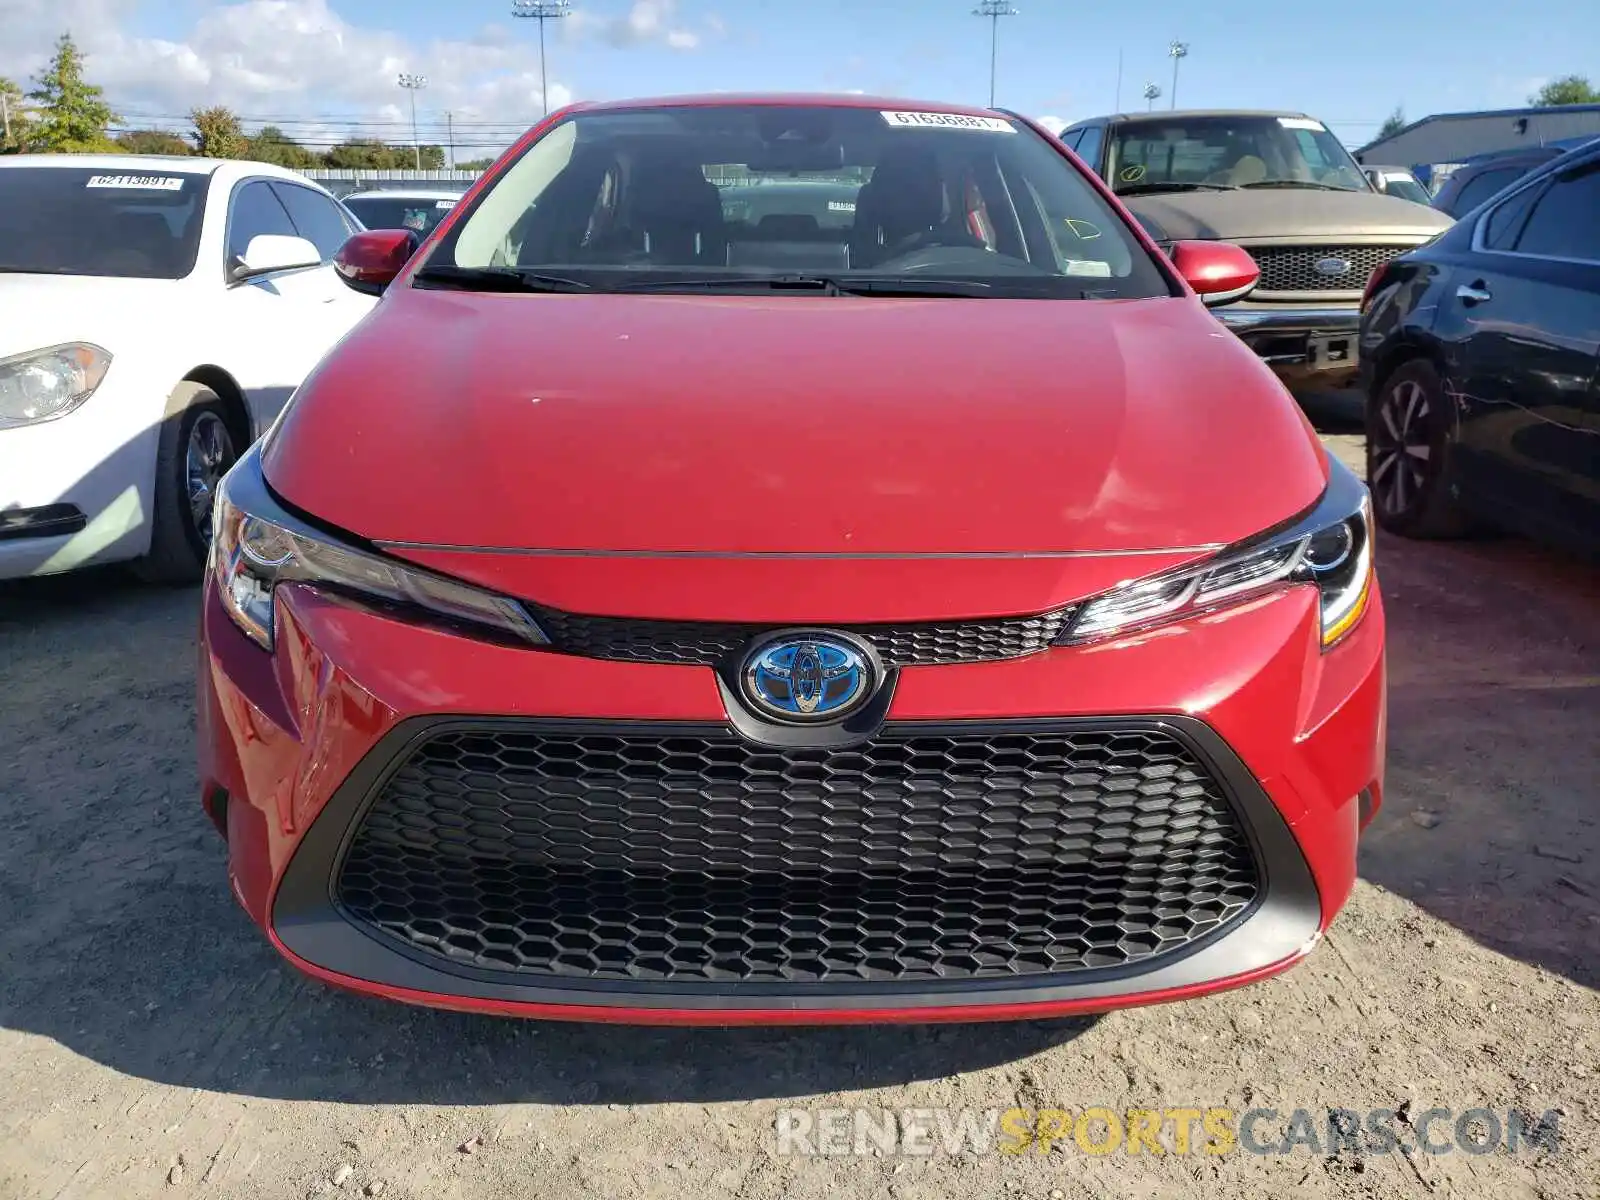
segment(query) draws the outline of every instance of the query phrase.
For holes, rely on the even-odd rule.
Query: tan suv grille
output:
[[[1415,246],[1409,245],[1336,245],[1317,246],[1246,247],[1261,268],[1261,278],[1257,288],[1259,292],[1284,293],[1361,292],[1375,269]],[[1318,270],[1316,265],[1327,260],[1340,260],[1349,264],[1349,269],[1341,273],[1329,274]]]

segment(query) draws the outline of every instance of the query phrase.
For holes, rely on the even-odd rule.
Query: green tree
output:
[[[193,149],[183,137],[172,132],[159,130],[129,130],[116,136],[114,140],[117,147],[121,152],[132,154],[173,155],[185,156],[193,154]]]
[[[485,171],[496,161],[493,157],[457,162],[457,169],[471,171]]]
[[[446,156],[443,147],[436,145],[429,145],[425,144],[420,147],[420,155],[413,153],[411,160],[403,165],[410,166],[414,165],[419,156],[421,161],[421,169],[428,170],[443,170],[446,164]],[[402,148],[402,154],[407,152]]]
[[[106,151],[112,147],[106,127],[117,119],[103,99],[103,90],[84,79],[82,54],[69,34],[63,34],[58,40],[50,66],[36,81],[36,86],[27,97],[36,103],[26,131],[29,149],[60,153],[89,153]]]
[[[190,115],[194,128],[192,136],[200,154],[206,157],[228,159],[245,158],[249,153],[250,145],[241,128],[239,118],[227,107],[215,106],[210,108],[193,110]]]
[[[352,138],[330,149],[326,157],[329,168],[348,170],[372,170],[391,169],[398,165],[393,149],[381,141],[365,138]]]
[[[1387,138],[1399,132],[1406,127],[1408,123],[1401,106],[1397,106],[1381,126],[1378,134],[1378,138]]]
[[[1581,104],[1600,103],[1600,92],[1594,88],[1586,77],[1574,74],[1555,79],[1543,86],[1539,92],[1529,98],[1530,105],[1541,107],[1552,107]]]
[[[304,170],[320,166],[324,160],[321,156],[291,139],[277,126],[265,126],[250,142],[250,157],[296,170]]]

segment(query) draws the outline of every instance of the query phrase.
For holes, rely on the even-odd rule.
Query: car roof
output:
[[[273,164],[246,159],[223,159],[177,155],[85,154],[24,154],[0,157],[0,169],[44,168],[51,169],[86,169],[136,174],[159,172],[172,174],[209,175],[222,171],[240,175],[262,175],[320,186],[299,172]]]
[[[1081,120],[1068,127],[1073,128],[1094,121],[1113,121],[1127,123],[1170,122],[1193,118],[1238,118],[1245,117],[1313,119],[1303,112],[1295,110],[1215,109],[1186,109],[1182,110],[1160,110],[1106,114]]]
[[[945,113],[976,116],[1009,115],[999,113],[994,109],[950,102],[845,93],[802,93],[758,92],[669,95],[617,100],[584,102],[570,106],[568,111],[597,112],[659,107],[800,106]]]

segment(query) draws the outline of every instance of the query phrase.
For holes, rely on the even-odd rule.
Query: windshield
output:
[[[455,205],[456,199],[374,196],[351,196],[344,199],[343,203],[369,230],[392,229],[409,229],[425,237]]]
[[[1229,116],[1189,116],[1178,114],[1169,119],[1128,121],[1115,129],[1106,173],[1118,194],[1208,188],[1298,186],[1350,191],[1371,191],[1368,181],[1345,147],[1321,123],[1310,118],[1251,115]]]
[[[494,178],[419,270],[418,283],[450,276],[451,286],[471,286],[470,272],[538,274],[583,289],[732,290],[824,281],[852,294],[947,294],[971,297],[1106,298],[1171,295],[1167,280],[1121,220],[1065,156],[1027,127],[1004,118],[890,112],[852,107],[709,105],[578,112],[554,126]]]
[[[1389,175],[1384,178],[1384,191],[1388,194],[1423,204],[1432,205],[1431,197],[1414,178],[1403,175]]]
[[[137,174],[97,168],[53,167],[0,167],[0,272],[179,279],[194,269],[210,175],[149,169]]]

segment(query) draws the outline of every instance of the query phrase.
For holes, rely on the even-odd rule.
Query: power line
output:
[[[989,101],[989,107],[993,108],[995,103],[997,55],[997,41],[998,23],[1000,18],[1018,15],[1018,10],[1012,7],[1004,0],[982,0],[971,15],[988,18],[991,24],[991,51]]]

